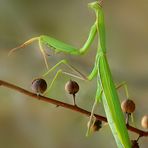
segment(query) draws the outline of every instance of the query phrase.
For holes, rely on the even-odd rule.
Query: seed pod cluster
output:
[[[133,113],[135,110],[135,104],[133,100],[127,99],[125,100],[121,103],[121,105],[122,111],[126,113]]]
[[[34,92],[40,94],[44,93],[45,92],[47,88],[47,84],[45,80],[41,78],[37,78],[33,80],[32,83],[32,87],[31,87]]]
[[[74,96],[79,90],[79,86],[77,82],[71,80],[69,81],[65,84],[65,89],[69,94],[73,94]]]
[[[148,129],[148,115],[144,115],[142,118],[141,122],[141,126],[146,129]]]

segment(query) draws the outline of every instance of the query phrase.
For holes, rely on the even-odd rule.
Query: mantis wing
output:
[[[131,145],[128,133],[126,126],[125,121],[120,105],[120,103],[115,86],[112,78],[108,63],[105,55],[103,55],[100,57],[99,64],[99,72],[101,80],[102,89],[103,89],[102,99],[108,122],[113,134],[117,144],[118,148],[131,148]]]

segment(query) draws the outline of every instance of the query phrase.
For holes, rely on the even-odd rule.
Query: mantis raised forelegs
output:
[[[98,2],[91,2],[93,3],[89,3],[89,7],[93,9],[95,12],[96,16],[96,20],[94,24],[91,28],[87,41],[85,43],[82,48],[78,49],[70,45],[64,43],[51,37],[44,35],[42,35],[38,37],[33,38],[29,40],[20,46],[11,50],[12,53],[15,49],[23,47],[27,45],[36,40],[39,42],[39,47],[43,55],[47,69],[48,67],[46,56],[46,54],[42,46],[42,45],[46,45],[50,47],[53,47],[53,50],[63,52],[74,55],[81,55],[85,53],[89,48],[96,34],[98,34],[99,38],[98,39],[98,46],[95,61],[94,67],[92,71],[87,77],[88,80],[90,80],[97,76],[97,84],[96,99],[95,104],[99,100],[101,100],[103,104],[107,118],[110,127],[117,144],[118,148],[131,148],[131,144],[126,126],[123,114],[121,110],[120,103],[116,88],[114,84],[107,59],[106,52],[106,44],[105,31],[104,16],[101,4]]]

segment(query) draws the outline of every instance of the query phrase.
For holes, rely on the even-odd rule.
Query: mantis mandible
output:
[[[12,52],[19,48],[25,47],[27,45],[35,41],[38,41],[40,50],[43,55],[47,69],[48,67],[48,62],[47,62],[45,50],[44,50],[42,45],[46,45],[53,48],[56,52],[63,52],[74,55],[80,55],[84,54],[88,50],[96,35],[100,36],[99,37],[98,40],[98,44],[97,51],[95,59],[94,67],[91,73],[86,77],[84,76],[79,72],[71,66],[69,66],[66,60],[63,60],[58,63],[51,69],[44,75],[46,75],[52,70],[58,66],[63,63],[65,64],[76,71],[81,75],[83,79],[92,80],[96,75],[97,77],[97,88],[95,102],[102,101],[107,118],[110,127],[118,148],[131,148],[131,144],[126,126],[125,121],[120,105],[120,103],[116,88],[114,84],[107,59],[106,52],[106,42],[105,31],[104,16],[102,7],[100,3],[96,1],[96,2],[89,3],[88,6],[93,9],[96,15],[96,19],[94,24],[92,26],[89,33],[88,38],[82,48],[78,49],[70,45],[64,43],[51,37],[44,35],[42,35],[38,37],[32,38],[21,45],[11,50],[10,52]]]

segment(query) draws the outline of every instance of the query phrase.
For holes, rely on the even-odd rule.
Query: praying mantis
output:
[[[120,106],[120,103],[115,84],[114,84],[112,76],[109,65],[107,60],[106,51],[106,40],[105,27],[103,9],[101,3],[97,1],[88,4],[89,7],[94,10],[96,17],[96,19],[90,30],[90,32],[87,39],[82,48],[78,49],[72,46],[58,40],[54,38],[44,35],[42,35],[38,37],[32,38],[19,46],[11,50],[10,53],[14,52],[16,49],[25,47],[26,46],[35,41],[38,41],[39,45],[39,48],[43,56],[47,69],[48,69],[48,65],[46,53],[43,47],[43,45],[45,45],[52,48],[55,52],[63,52],[74,55],[81,55],[85,54],[94,40],[95,36],[98,35],[98,43],[97,52],[96,54],[94,66],[91,72],[88,76],[85,76],[72,66],[65,60],[63,60],[58,63],[53,67],[47,71],[44,75],[45,76],[54,69],[61,64],[64,64],[73,70],[77,72],[80,76],[76,76],[72,74],[64,72],[63,73],[80,78],[86,80],[91,80],[95,77],[97,77],[97,87],[95,101],[93,107],[90,121],[91,120],[93,116],[94,108],[96,106],[97,102],[102,102],[107,118],[110,127],[118,148],[131,148],[131,144],[126,126],[125,120]],[[58,71],[55,77],[51,83],[51,86],[60,72],[63,70],[59,70],[61,71]]]

